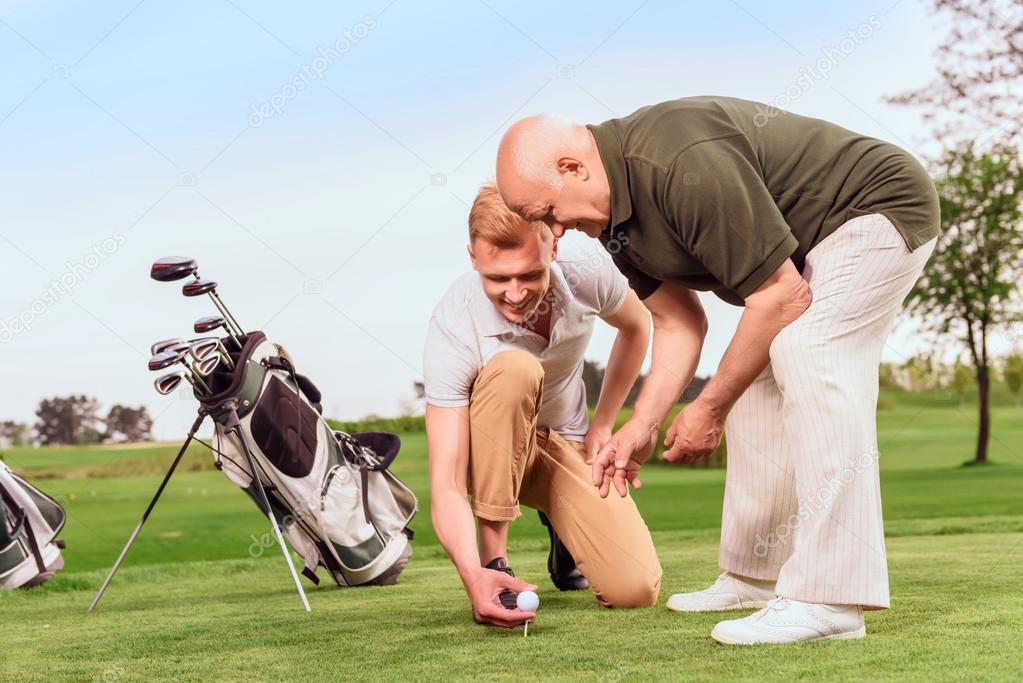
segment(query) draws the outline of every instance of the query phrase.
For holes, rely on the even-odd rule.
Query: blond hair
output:
[[[470,210],[468,222],[470,244],[474,243],[477,238],[481,238],[499,248],[506,249],[522,246],[529,235],[539,235],[544,240],[550,233],[546,225],[540,221],[526,221],[508,208],[498,191],[496,184],[491,181],[481,186]]]

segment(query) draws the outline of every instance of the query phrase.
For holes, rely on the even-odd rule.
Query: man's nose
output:
[[[566,229],[564,225],[556,221],[552,221],[549,225],[549,227],[554,237],[559,238],[563,237],[565,233]]]
[[[512,281],[509,286],[507,297],[508,302],[514,305],[517,305],[523,302],[528,296],[528,292],[522,284],[515,281]]]

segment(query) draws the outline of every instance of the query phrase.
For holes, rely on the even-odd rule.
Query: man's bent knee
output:
[[[525,351],[514,350],[497,353],[480,371],[477,382],[486,381],[496,381],[501,383],[502,387],[514,392],[517,388],[523,391],[536,391],[541,385],[544,374],[542,366],[536,357]]]
[[[613,608],[632,608],[647,607],[655,605],[658,599],[661,583],[660,574],[654,581],[647,578],[630,578],[623,577],[607,586],[603,586],[597,595],[598,602],[604,607]]]

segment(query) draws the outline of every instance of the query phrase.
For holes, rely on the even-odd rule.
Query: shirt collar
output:
[[[611,214],[607,231],[628,220],[632,215],[632,206],[628,182],[628,173],[620,138],[613,126],[613,120],[599,124],[587,126],[593,134],[603,166],[609,182],[611,203]]]
[[[476,294],[478,303],[476,309],[479,313],[480,332],[487,337],[531,334],[527,330],[505,318],[494,304],[490,300],[483,289],[481,277],[477,276],[476,281]],[[553,307],[551,323],[552,328],[571,295],[567,281],[561,268],[557,261],[552,261],[551,266],[551,287],[555,289],[557,294],[553,299]]]

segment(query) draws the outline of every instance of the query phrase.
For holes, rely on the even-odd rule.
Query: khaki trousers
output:
[[[903,302],[935,247],[936,238],[911,252],[889,219],[876,213],[848,221],[808,253],[803,275],[814,294],[810,307],[771,342],[769,364],[737,402],[726,421],[728,459],[719,562],[724,570],[756,579],[777,580],[777,595],[811,603],[858,604],[870,609],[889,607],[889,586],[879,482],[876,419],[879,365],[884,344]]]
[[[599,603],[606,607],[636,607],[653,605],[657,600],[661,579],[661,569],[651,536],[631,497],[622,499],[613,493],[602,500],[592,482],[591,469],[585,462],[582,444],[568,442],[554,431],[536,425],[543,389],[543,371],[538,359],[523,350],[498,353],[479,374],[473,386],[469,409],[471,441],[469,476],[473,513],[480,518],[493,521],[512,521],[520,515],[519,502],[546,513],[554,529],[578,563],[578,568],[590,583]]]

